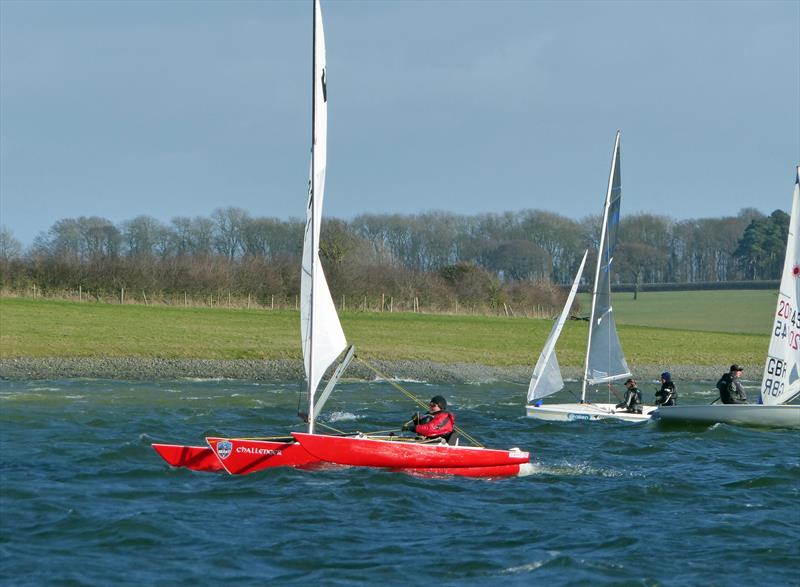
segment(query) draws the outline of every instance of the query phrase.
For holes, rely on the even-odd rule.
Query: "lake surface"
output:
[[[544,423],[524,418],[524,387],[509,384],[440,386],[405,381],[402,385],[425,400],[438,393],[447,396],[461,426],[489,447],[530,449],[536,472],[524,478],[493,480],[417,477],[379,470],[348,468],[319,471],[275,469],[241,477],[172,469],[149,447],[153,441],[203,445],[204,435],[267,436],[303,429],[295,417],[300,383],[260,384],[237,381],[183,381],[137,382],[74,380],[66,381],[0,382],[0,582],[4,585],[388,585],[797,585],[800,565],[800,434],[796,431],[750,429],[723,425],[666,427],[656,423],[634,424],[611,422]],[[397,428],[415,410],[410,401],[386,383],[344,383],[329,401],[323,420],[344,431]],[[715,397],[712,383],[689,386],[678,381],[682,402],[709,402]],[[640,386],[651,403],[655,382]],[[552,401],[570,401],[564,391]]]

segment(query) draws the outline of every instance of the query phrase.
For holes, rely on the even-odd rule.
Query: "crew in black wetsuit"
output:
[[[641,392],[637,387],[634,379],[630,378],[625,382],[626,392],[623,401],[616,405],[616,409],[625,409],[626,412],[640,414],[642,413]]]
[[[661,374],[661,388],[655,392],[655,406],[673,406],[677,404],[677,397],[675,385],[672,380],[670,372],[665,372]]]
[[[748,403],[746,394],[740,381],[740,377],[743,370],[738,364],[732,364],[728,373],[724,373],[716,385],[720,393],[720,399],[723,404],[744,404]]]

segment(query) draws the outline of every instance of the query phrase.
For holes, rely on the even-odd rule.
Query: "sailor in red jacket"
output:
[[[429,409],[427,413],[423,415],[415,414],[411,422],[403,426],[403,430],[409,430],[420,436],[428,438],[436,438],[443,437],[447,440],[453,432],[455,427],[455,418],[453,414],[446,411],[447,403],[443,396],[437,395],[432,398],[429,404]]]

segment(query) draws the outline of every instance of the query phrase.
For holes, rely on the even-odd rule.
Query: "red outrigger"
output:
[[[158,454],[171,466],[206,472],[226,472],[233,475],[244,475],[275,467],[289,467],[306,468],[322,462],[318,459],[310,455],[305,449],[291,437],[266,440],[208,437],[206,447],[159,444],[152,445]]]

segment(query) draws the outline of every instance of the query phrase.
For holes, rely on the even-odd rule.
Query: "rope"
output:
[[[289,441],[294,442],[294,438],[291,436],[273,436],[271,437],[230,437],[231,439],[238,440],[263,441]]]
[[[317,419],[316,424],[317,425],[324,428],[325,428],[334,432],[337,434],[342,435],[346,435],[348,434],[344,432],[324,423],[318,420]]]
[[[621,402],[624,400],[621,398],[613,387],[611,382],[609,382],[608,385],[609,390],[613,393],[616,398]]]
[[[375,367],[358,357],[356,357],[361,363],[371,370],[381,379],[386,381],[422,408],[427,410],[428,404],[395,382],[382,373]],[[475,438],[468,434],[455,424],[454,426],[454,430],[474,445],[478,447],[484,447]]]

